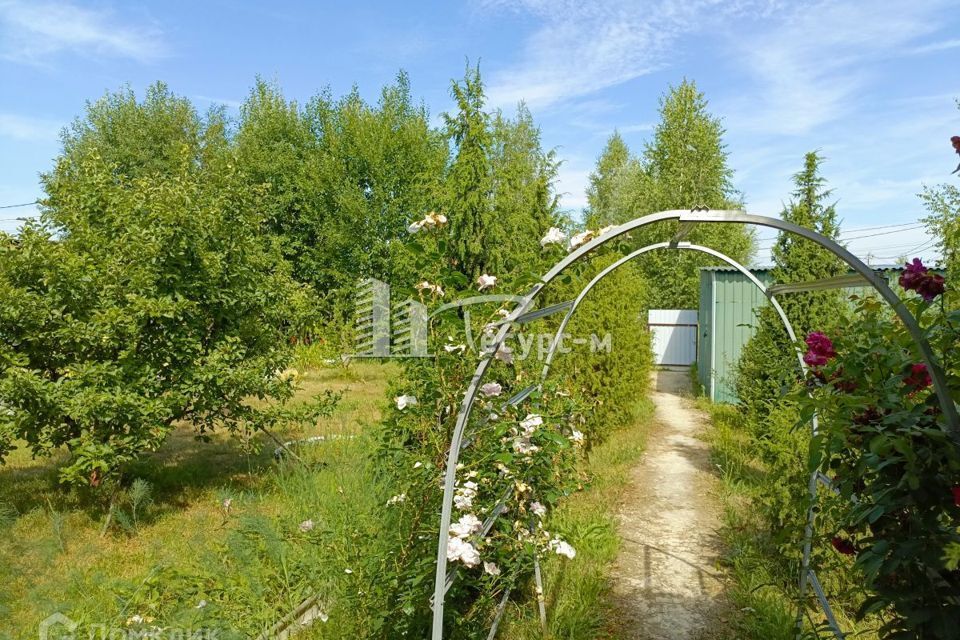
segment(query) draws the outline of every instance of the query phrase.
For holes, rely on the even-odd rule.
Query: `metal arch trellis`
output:
[[[778,315],[791,342],[796,342],[797,338],[792,325],[779,303],[766,286],[747,268],[723,253],[708,247],[682,242],[662,242],[649,245],[637,250],[618,260],[601,271],[581,290],[562,320],[547,352],[544,366],[541,375],[541,384],[545,381],[558,348],[562,341],[565,329],[576,310],[595,285],[619,267],[640,256],[653,250],[665,248],[703,252],[718,258],[737,270],[750,280],[767,298]],[[808,484],[811,500],[806,516],[800,585],[800,599],[804,597],[808,580],[813,582],[817,596],[833,633],[842,640],[844,636],[810,566],[815,514],[813,503],[816,496],[816,488],[822,474],[814,471]],[[796,621],[798,638],[802,630],[803,606],[801,602]],[[800,351],[796,350],[796,354],[801,372],[805,375],[808,369]],[[818,416],[814,414],[811,420],[812,434],[816,435],[818,431]]]
[[[573,251],[554,266],[531,289],[503,322],[490,347],[483,355],[467,388],[457,416],[447,460],[438,547],[433,606],[432,640],[442,640],[444,601],[449,584],[447,570],[447,552],[456,478],[456,469],[464,439],[464,434],[480,384],[496,353],[504,343],[515,323],[524,316],[543,289],[567,268],[589,252],[635,229],[666,220],[678,220],[680,229],[671,241],[642,249],[636,255],[657,248],[678,248],[691,249],[695,246],[680,242],[693,226],[700,224],[735,223],[766,226],[797,235],[817,243],[841,259],[873,287],[893,309],[912,335],[931,374],[935,391],[953,437],[960,438],[960,420],[957,409],[948,393],[944,373],[925,338],[916,320],[882,278],[850,252],[832,240],[813,231],[783,220],[736,211],[672,210],[651,214],[617,226]],[[808,514],[804,550],[804,569],[799,583],[802,596],[808,583],[812,585],[836,636],[843,638],[830,611],[815,574],[809,568],[814,513],[812,503]],[[738,268],[763,290],[782,319],[787,320],[777,302],[755,277],[740,265],[707,247],[700,247],[693,250],[704,250]],[[811,477],[809,488],[814,495],[818,481],[824,481],[816,474]],[[786,321],[788,333],[794,333]],[[801,622],[802,610],[798,617],[798,626]],[[544,374],[550,371],[547,363]]]

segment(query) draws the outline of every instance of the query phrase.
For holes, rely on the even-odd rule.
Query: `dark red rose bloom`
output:
[[[918,363],[911,366],[909,373],[904,378],[904,384],[913,391],[918,391],[928,387],[932,384],[932,379],[926,365],[922,363]]]
[[[925,267],[919,258],[915,258],[910,262],[906,263],[903,274],[899,277],[899,283],[904,289],[909,290],[915,289],[927,271],[927,267]]]
[[[841,366],[835,373],[831,380],[831,382],[837,390],[846,393],[852,393],[858,388],[858,384],[855,381],[844,378],[844,372]]]
[[[884,416],[878,411],[876,407],[870,406],[865,411],[855,414],[852,419],[855,425],[867,425],[879,422]]]
[[[956,506],[960,506],[960,486],[954,486],[951,490],[953,495],[954,501]]]
[[[927,303],[945,292],[945,285],[944,278],[938,274],[932,273],[917,257],[905,265],[904,273],[899,277],[899,284],[906,290],[913,290],[920,294]]]
[[[809,366],[814,367],[818,367],[826,364],[828,360],[836,356],[836,352],[832,341],[824,334],[820,332],[811,332],[807,337],[805,341],[808,348],[807,352],[803,357],[804,362]]]
[[[945,283],[944,279],[941,275],[928,272],[927,276],[920,283],[916,290],[923,298],[927,302],[931,301],[938,296],[943,294],[945,290]]]
[[[853,555],[856,553],[856,549],[850,541],[839,537],[840,536],[834,536],[831,541],[832,546],[840,553],[846,555]]]

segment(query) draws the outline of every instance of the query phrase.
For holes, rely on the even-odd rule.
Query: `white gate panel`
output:
[[[675,366],[688,366],[694,363],[697,358],[698,310],[650,310],[648,314],[648,326],[651,332],[652,343],[656,365]]]

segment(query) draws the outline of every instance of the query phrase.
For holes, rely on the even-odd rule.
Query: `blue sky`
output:
[[[563,159],[559,183],[565,208],[581,209],[588,175],[609,134],[617,127],[635,151],[648,139],[661,93],[685,77],[695,80],[708,97],[713,112],[724,119],[735,180],[751,212],[776,216],[806,150],[821,149],[851,249],[882,263],[906,253],[935,257],[924,231],[908,224],[925,214],[916,195],[923,185],[959,179],[948,174],[959,162],[949,145],[950,135],[960,135],[960,17],[955,0],[798,2],[770,0],[518,1],[327,3],[146,2],[107,0],[97,2],[0,0],[0,205],[28,202],[40,195],[37,173],[48,169],[59,148],[58,130],[83,111],[85,101],[129,83],[137,92],[159,79],[203,108],[215,101],[234,109],[246,96],[256,74],[279,81],[288,97],[304,101],[324,87],[343,94],[354,84],[370,99],[403,68],[410,73],[413,89],[435,116],[450,108],[449,81],[462,75],[466,59],[480,62],[491,104],[509,110],[524,99],[542,128],[544,141]],[[0,219],[33,214],[29,208],[0,210]],[[761,250],[774,233],[760,230]],[[17,222],[2,219],[0,229],[13,230]]]

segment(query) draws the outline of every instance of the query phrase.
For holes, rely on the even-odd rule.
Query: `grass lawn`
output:
[[[96,633],[105,627],[135,631],[156,626],[172,630],[219,629],[218,638],[253,638],[308,596],[318,592],[330,624],[317,624],[307,637],[365,637],[364,617],[356,612],[372,606],[352,584],[362,578],[369,562],[363,557],[378,544],[378,515],[384,501],[368,460],[368,428],[379,420],[387,380],[398,371],[391,365],[356,363],[347,368],[311,369],[302,374],[300,396],[306,397],[328,389],[345,392],[336,412],[308,431],[292,430],[276,434],[284,439],[323,434],[347,434],[355,436],[298,449],[306,465],[275,461],[273,442],[262,436],[257,453],[246,453],[235,438],[217,433],[209,443],[197,442],[188,428],[176,432],[159,452],[134,465],[127,477],[146,480],[150,495],[134,510],[128,499],[122,508],[123,519],[104,534],[105,504],[75,491],[66,491],[56,484],[57,459],[34,459],[17,450],[0,472],[0,639],[36,638],[40,621],[58,611]],[[311,520],[313,528],[302,532],[300,523]]]
[[[755,453],[755,443],[734,406],[717,404],[701,399],[701,408],[711,415],[714,424],[711,441],[713,459],[722,478],[723,526],[721,533],[728,551],[726,565],[733,584],[729,594],[739,611],[735,617],[733,637],[739,640],[793,640],[795,633],[796,599],[800,549],[795,549],[794,557],[785,558],[758,506],[772,488],[786,481],[770,473]],[[877,637],[871,630],[876,621],[858,622],[844,612],[842,605],[846,600],[853,609],[851,601],[860,590],[846,560],[839,558],[824,538],[827,534],[821,526],[814,557],[818,575],[842,629],[859,639],[868,640]],[[833,637],[824,627],[823,616],[817,608],[805,622],[809,637]],[[802,529],[803,515],[800,511],[796,526]],[[814,625],[820,627],[820,636],[814,635]]]

